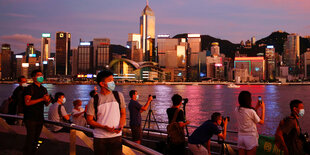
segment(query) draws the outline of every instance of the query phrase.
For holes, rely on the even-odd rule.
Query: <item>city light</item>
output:
[[[263,61],[264,59],[264,57],[235,57],[235,61],[249,61],[247,60],[252,61],[260,61],[258,60]]]
[[[168,34],[160,34],[162,35],[157,35],[158,38],[170,38],[170,35]]]
[[[24,68],[29,67],[29,63],[22,63],[22,67],[26,67]]]
[[[267,48],[271,49],[275,47],[273,45],[269,45],[268,44]]]
[[[223,65],[221,64],[215,64],[216,67],[221,67]]]
[[[48,64],[48,61],[43,61],[44,66],[45,65]]]
[[[41,65],[38,63],[36,63],[35,66],[37,66],[37,67]]]
[[[80,46],[90,46],[92,44],[89,42],[80,42]]]
[[[49,33],[42,33],[42,38],[50,38],[51,36],[51,34]]]
[[[29,57],[36,57],[36,54],[29,54]]]
[[[19,58],[23,58],[23,55],[16,55],[17,60]]]

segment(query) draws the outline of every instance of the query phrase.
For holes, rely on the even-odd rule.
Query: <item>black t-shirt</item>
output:
[[[166,112],[167,112],[169,123],[170,124],[173,118],[174,114],[177,109],[178,108],[168,108]],[[177,122],[184,122],[185,121],[184,116],[183,110],[180,110],[177,116],[176,121]]]
[[[36,104],[28,106],[25,105],[24,110],[24,118],[25,120],[42,121],[44,120],[44,106],[45,102],[43,101]],[[31,100],[35,100],[41,98],[46,94],[47,94],[47,89],[41,85],[39,87],[35,84],[34,83],[25,88],[25,96],[28,95],[32,96],[31,97]]]
[[[196,129],[188,139],[189,143],[192,144],[203,144],[207,142],[213,135],[217,135],[221,132],[218,127],[218,126],[214,124],[215,123],[210,120],[206,121],[200,126]]]
[[[130,125],[133,126],[140,126],[141,124],[141,115],[140,110],[142,106],[143,105],[140,105],[137,101],[133,100],[130,100],[128,107],[130,114]]]
[[[16,106],[15,109],[16,111],[17,109],[16,113],[23,113],[24,103],[24,90],[25,90],[23,86],[18,86],[13,92],[12,98],[13,100],[14,105]]]

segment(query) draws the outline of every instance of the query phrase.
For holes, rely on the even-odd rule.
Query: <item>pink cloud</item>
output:
[[[40,39],[38,38],[36,38],[30,35],[24,34],[14,34],[12,35],[6,35],[0,36],[0,42],[1,44],[6,43],[10,44],[12,49],[15,53],[20,53],[25,51],[28,42],[29,43],[34,43],[36,49],[40,49]]]

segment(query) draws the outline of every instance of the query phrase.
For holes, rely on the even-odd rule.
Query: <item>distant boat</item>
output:
[[[240,88],[240,86],[238,85],[233,84],[235,83],[231,83],[226,86],[229,88]]]

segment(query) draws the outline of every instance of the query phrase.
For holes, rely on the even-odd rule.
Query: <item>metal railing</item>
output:
[[[60,122],[56,122],[48,120],[44,120],[44,124],[50,124],[69,128],[70,130],[70,155],[75,155],[76,153],[76,136],[78,136],[92,151],[93,149],[93,143],[92,139],[84,134],[84,132],[92,133],[93,129],[88,128],[79,126],[74,124],[64,123]],[[128,147],[123,148],[123,152],[128,152],[132,153],[134,152],[130,149],[133,149],[145,154],[156,155],[161,155],[161,153],[146,147],[123,138],[122,140],[123,144],[124,145]],[[1,118],[9,118],[17,120],[19,119],[23,119],[23,117],[21,116],[13,115],[1,114],[0,112],[0,126],[1,126],[8,132],[17,134],[11,126],[7,124],[5,120]],[[53,133],[45,128],[44,126],[41,132],[45,132],[45,135],[51,140],[57,140],[57,139],[53,137]]]

